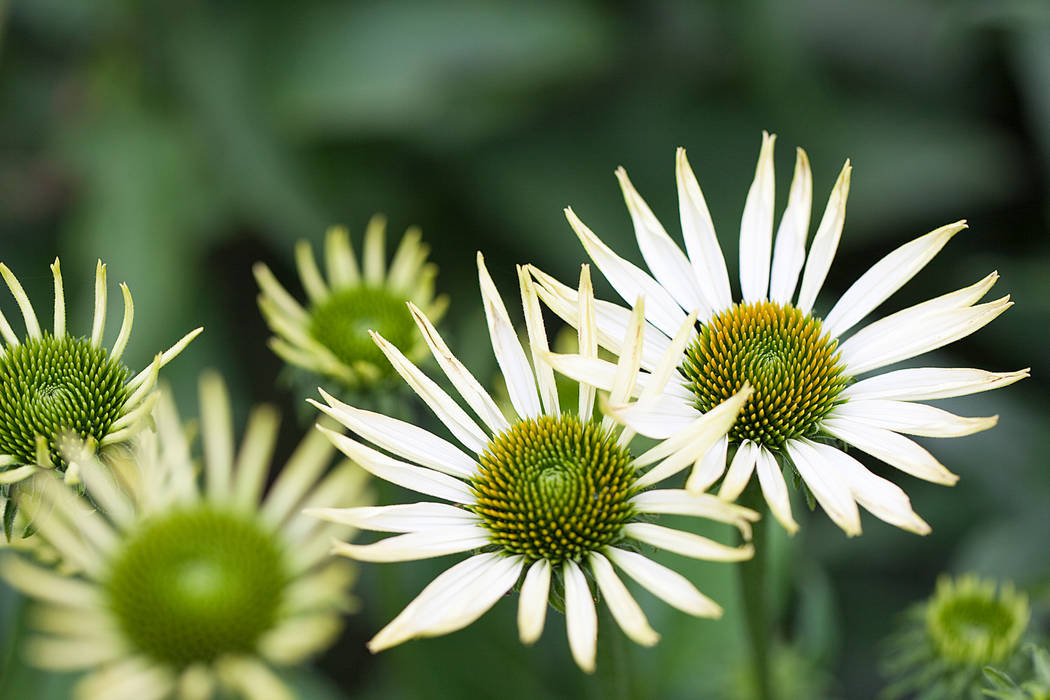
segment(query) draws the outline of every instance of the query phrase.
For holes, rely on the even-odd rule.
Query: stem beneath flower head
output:
[[[763,517],[753,525],[752,543],[756,554],[752,559],[738,563],[738,577],[741,603],[747,627],[746,631],[752,655],[755,697],[761,700],[774,700],[769,654],[769,639],[770,625],[766,570],[767,558],[769,513],[757,480],[752,480],[738,500],[739,504],[763,513]],[[738,538],[743,542],[743,536],[738,532]]]
[[[631,657],[630,642],[617,624],[606,606],[598,604],[599,617],[595,679],[597,692],[595,697],[605,700],[632,700],[643,697],[637,686],[637,679]]]

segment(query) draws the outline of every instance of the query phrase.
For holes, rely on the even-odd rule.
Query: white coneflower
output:
[[[633,431],[620,429],[611,419],[593,420],[594,388],[580,385],[577,404],[563,412],[551,368],[545,361],[548,345],[533,281],[522,267],[519,274],[530,349],[523,350],[502,300],[478,254],[479,279],[493,350],[507,386],[514,414],[506,417],[466,367],[452,354],[426,315],[412,305],[412,313],[439,366],[481,424],[383,337],[374,337],[395,368],[461,444],[457,445],[412,424],[347,405],[324,393],[328,405],[317,406],[377,448],[326,430],[339,449],[380,478],[444,502],[422,502],[376,507],[308,511],[324,518],[374,531],[403,533],[368,545],[340,544],[334,551],[357,560],[384,562],[414,560],[470,551],[474,554],[442,573],[368,644],[373,653],[413,638],[441,635],[469,625],[520,583],[518,624],[521,641],[532,644],[541,634],[550,596],[563,600],[571,651],[577,664],[587,672],[594,670],[597,632],[595,594],[600,595],[625,633],[638,644],[653,645],[659,638],[617,573],[616,568],[666,602],[694,616],[719,616],[722,610],[681,575],[635,550],[640,543],[699,559],[736,561],[753,556],[751,544],[734,547],[651,522],[657,514],[673,513],[732,523],[748,538],[756,512],[705,495],[693,496],[680,489],[650,490],[649,486],[679,461],[691,461],[727,432],[751,389],[745,388],[695,421],[689,429],[635,457],[629,448]],[[640,305],[625,329],[624,346],[612,388],[613,401],[622,401],[632,392],[637,378],[643,319]],[[586,266],[580,284],[580,348],[597,353],[590,278]],[[674,371],[677,355],[668,353],[646,390],[657,394]]]
[[[389,365],[368,335],[373,329],[405,348],[410,356],[418,358],[426,354],[426,347],[417,333],[405,303],[411,301],[437,320],[447,308],[447,296],[434,297],[435,264],[427,262],[429,247],[422,243],[417,227],[406,231],[388,268],[385,250],[385,218],[377,215],[368,224],[364,238],[363,269],[359,268],[346,229],[334,226],[327,231],[324,244],[327,281],[319,269],[309,242],[301,239],[295,246],[295,256],[301,282],[309,301],[305,308],[279,283],[265,264],[257,263],[253,270],[261,290],[259,301],[261,311],[275,336],[270,340],[270,348],[287,363],[321,375],[331,376],[351,388],[367,386],[390,374]]]
[[[1003,373],[957,368],[902,369],[857,380],[862,375],[940,347],[980,329],[1011,305],[1007,297],[978,305],[998,277],[994,273],[971,286],[894,313],[854,331],[856,325],[928,263],[965,222],[950,224],[905,244],[874,265],[854,283],[822,318],[814,314],[814,305],[837,248],[842,229],[850,177],[848,160],[839,177],[806,256],[812,188],[807,155],[799,149],[790,195],[773,247],[774,137],[765,133],[756,174],[745,204],[740,231],[740,301],[733,301],[727,270],[701,190],[681,148],[677,154],[678,193],[686,255],[672,240],[620,168],[617,172],[641,250],[652,275],[617,256],[568,209],[567,217],[589,255],[627,304],[645,296],[647,321],[641,366],[652,371],[691,312],[698,323],[687,344],[678,350],[677,375],[660,395],[609,409],[617,418],[644,435],[666,439],[748,383],[755,389],[729,435],[696,461],[686,488],[700,493],[722,478],[719,496],[731,500],[740,495],[755,473],[773,515],[790,531],[796,530],[781,465],[791,464],[819,504],[851,536],[861,531],[857,503],[891,524],[922,534],[930,527],[914,513],[903,489],[872,473],[833,442],[853,446],[915,477],[949,485],[958,479],[921,446],[904,435],[958,438],[993,426],[997,418],[964,418],[916,401],[965,395],[1004,386],[1028,375],[1027,370]],[[560,316],[576,326],[580,323],[577,292],[535,269],[541,298]],[[612,303],[597,302],[598,342],[614,352],[622,352],[621,336],[630,310]],[[555,365],[580,380],[608,389],[612,375],[608,363],[554,358]]]
[[[47,473],[33,478],[39,498],[25,503],[26,510],[49,509],[48,518],[38,518],[39,535],[56,549],[68,575],[10,553],[0,567],[7,581],[37,602],[29,621],[35,633],[26,643],[25,655],[32,663],[48,669],[90,671],[76,686],[76,697],[85,700],[145,700],[149,698],[205,698],[226,691],[261,700],[293,697],[269,666],[296,663],[329,645],[341,629],[341,614],[349,610],[353,565],[327,557],[332,538],[346,538],[352,527],[320,523],[301,514],[301,508],[332,502],[361,503],[366,473],[346,462],[323,477],[335,451],[324,437],[312,432],[293,455],[261,502],[279,421],[274,410],[265,406],[254,410],[236,455],[227,391],[218,375],[206,375],[201,382],[201,428],[203,435],[203,487],[171,398],[165,392],[154,413],[158,431],[141,433],[131,457],[103,466],[88,454],[70,457],[80,467],[86,496],[80,496]]]
[[[102,345],[106,316],[107,295],[106,266],[99,260],[96,270],[94,316],[90,337],[70,335],[66,327],[65,295],[58,258],[51,266],[54,280],[54,320],[52,333],[42,329],[27,294],[9,268],[0,262],[0,271],[23,316],[26,335],[21,339],[0,312],[0,333],[4,342],[0,349],[0,487],[5,490],[42,469],[54,468],[75,482],[76,470],[67,470],[57,442],[62,434],[73,434],[88,444],[102,448],[129,440],[146,424],[156,395],[153,391],[160,369],[175,357],[202,331],[201,327],[189,333],[167,351],[157,354],[151,365],[133,377],[121,360],[132,330],[133,306],[130,290],[123,282],[124,317],[118,336],[109,350]],[[10,530],[17,498],[13,498],[5,508],[5,530]]]

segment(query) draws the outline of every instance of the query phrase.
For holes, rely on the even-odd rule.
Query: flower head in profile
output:
[[[51,265],[54,282],[54,321],[51,333],[41,327],[33,307],[21,284],[7,266],[0,263],[0,272],[20,310],[25,324],[25,337],[19,337],[0,312],[0,333],[4,342],[0,349],[0,487],[7,493],[12,486],[43,469],[56,469],[72,482],[78,477],[75,469],[69,470],[58,446],[63,436],[72,436],[97,449],[129,441],[147,423],[156,395],[153,391],[160,369],[178,355],[202,329],[191,331],[167,351],[157,354],[150,366],[133,376],[121,360],[131,334],[134,308],[129,288],[123,283],[124,318],[116,339],[110,348],[103,347],[107,302],[106,266],[99,261],[96,269],[94,315],[90,336],[73,335],[67,331],[65,297],[59,259]],[[14,520],[17,495],[5,504],[4,522],[8,537]]]
[[[904,490],[868,470],[843,448],[850,445],[917,478],[952,485],[958,478],[908,435],[957,438],[994,426],[997,417],[965,418],[919,402],[924,400],[960,396],[1004,386],[1028,375],[1027,371],[996,373],[974,369],[925,367],[869,374],[953,342],[983,327],[1011,305],[1007,297],[978,304],[997,279],[995,272],[968,287],[856,326],[926,265],[965,224],[957,221],[896,248],[862,275],[823,316],[814,307],[838,245],[843,226],[851,170],[848,160],[838,178],[806,255],[813,184],[806,154],[799,148],[789,199],[774,240],[773,136],[765,133],[756,174],[746,200],[740,228],[740,299],[734,301],[726,266],[705,201],[682,148],[677,152],[677,181],[685,254],[667,233],[620,168],[617,173],[649,273],[616,255],[569,209],[566,216],[590,257],[628,305],[645,296],[646,324],[641,366],[650,372],[670,347],[678,347],[676,375],[661,394],[610,408],[613,416],[650,438],[668,438],[748,383],[755,389],[730,433],[694,463],[686,488],[703,492],[722,479],[719,496],[733,501],[755,476],[773,515],[791,532],[797,529],[782,468],[788,464],[831,518],[850,536],[861,533],[858,503],[886,522],[922,534],[930,527],[915,513]],[[540,297],[560,316],[576,326],[580,323],[577,292],[535,269]],[[598,341],[614,352],[621,352],[622,329],[630,313],[623,305],[597,302]],[[554,357],[555,365],[578,379],[607,389],[612,375],[608,363]],[[696,319],[686,344],[677,346],[674,339]]]
[[[324,476],[334,451],[326,439],[312,431],[279,474],[266,496],[261,499],[277,431],[277,413],[265,405],[252,412],[240,450],[235,450],[228,396],[218,375],[205,375],[201,382],[201,427],[203,435],[203,486],[170,396],[165,392],[154,413],[158,431],[141,433],[130,457],[103,468],[89,452],[70,457],[82,469],[83,497],[47,473],[34,478],[39,496],[24,507],[50,509],[49,517],[39,519],[39,535],[60,553],[62,566],[55,571],[10,553],[0,567],[7,581],[37,602],[29,620],[34,632],[24,648],[31,663],[53,670],[90,672],[76,686],[76,698],[106,700],[145,698],[205,698],[231,690],[243,697],[269,700],[293,697],[273,672],[270,665],[294,664],[328,646],[341,629],[341,614],[350,608],[348,589],[356,573],[351,563],[328,558],[330,542],[348,536],[351,527],[318,522],[301,514],[301,508],[332,502],[362,503],[366,473],[345,462]]]
[[[889,651],[883,667],[891,682],[882,695],[886,698],[909,697],[916,692],[928,693],[929,697],[971,698],[985,697],[983,669],[990,665],[1013,672],[1020,668],[1023,660],[1020,650],[1031,617],[1027,596],[1015,590],[1011,583],[988,580],[970,574],[957,577],[941,576],[932,597],[907,611],[898,632],[889,641]]]
[[[727,432],[750,390],[745,388],[696,420],[690,428],[638,455],[631,453],[632,430],[622,430],[610,419],[594,419],[595,389],[582,384],[571,406],[561,406],[552,369],[544,360],[549,349],[533,281],[522,268],[519,274],[529,347],[524,349],[479,253],[479,277],[492,348],[508,389],[514,415],[506,416],[465,366],[453,355],[428,318],[414,305],[411,311],[438,364],[477,420],[378,333],[375,340],[398,372],[454,436],[458,445],[415,425],[347,405],[324,393],[328,405],[315,405],[358,435],[356,439],[325,431],[340,450],[380,478],[438,500],[374,507],[308,511],[320,517],[377,532],[401,533],[367,545],[339,544],[334,551],[357,560],[383,562],[414,560],[467,552],[473,553],[441,574],[368,644],[373,653],[413,638],[441,635],[468,626],[515,586],[520,586],[518,625],[521,641],[531,644],[542,634],[549,600],[563,601],[569,642],[576,663],[586,671],[594,670],[597,633],[596,594],[602,598],[627,636],[645,646],[659,639],[616,570],[680,610],[699,616],[717,617],[722,610],[681,575],[637,551],[644,544],[698,559],[736,561],[753,556],[751,544],[734,547],[652,522],[660,513],[692,516],[733,524],[748,538],[757,513],[710,496],[648,488],[681,461],[691,461]],[[642,307],[631,315],[621,339],[628,349],[613,370],[612,399],[620,402],[634,391],[642,342]],[[597,353],[592,292],[586,266],[579,290],[583,318],[578,338],[584,353]],[[668,355],[655,371],[644,391],[656,394],[674,371],[676,356]]]
[[[327,279],[322,275],[309,242],[301,239],[295,247],[295,256],[301,282],[308,299],[306,308],[287,292],[264,263],[257,263],[253,271],[261,290],[259,306],[274,335],[269,342],[271,349],[287,363],[313,373],[334,378],[349,388],[367,387],[390,375],[390,367],[369,336],[369,331],[375,330],[405,348],[410,357],[419,358],[427,352],[405,305],[409,300],[437,320],[447,308],[447,297],[433,295],[437,266],[427,262],[429,248],[421,242],[419,229],[412,228],[405,233],[390,264],[386,265],[385,238],[385,219],[377,214],[368,224],[364,240],[363,264],[359,266],[345,228],[335,227],[327,230],[324,247]]]

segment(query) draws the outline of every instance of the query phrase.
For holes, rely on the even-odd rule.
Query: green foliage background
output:
[[[195,411],[195,376],[205,366],[218,366],[229,380],[242,420],[250,403],[269,400],[283,407],[282,449],[285,456],[311,422],[298,394],[275,381],[281,364],[267,351],[250,266],[262,259],[293,285],[292,244],[303,236],[319,244],[326,224],[342,221],[358,239],[371,212],[386,212],[394,233],[419,223],[441,269],[437,287],[453,297],[445,329],[452,347],[481,378],[496,375],[484,333],[472,252],[481,248],[504,295],[515,293],[514,263],[531,262],[568,281],[585,257],[560,211],[568,203],[620,254],[640,260],[612,172],[621,163],[674,236],[677,227],[673,148],[686,146],[734,271],[737,227],[764,128],[778,133],[778,205],[785,201],[795,145],[806,147],[815,171],[815,221],[845,157],[855,166],[845,233],[818,312],[878,257],[919,234],[965,216],[972,226],[883,308],[891,310],[969,284],[995,268],[1017,305],[987,328],[924,362],[1008,371],[1031,365],[1033,378],[1006,390],[942,403],[966,415],[1000,414],[1000,426],[977,437],[926,443],[962,480],[951,490],[895,475],[935,531],[923,539],[865,517],[865,535],[850,541],[819,512],[808,518],[799,537],[777,541],[776,598],[785,632],[779,660],[785,697],[869,698],[881,686],[876,660],[897,612],[930,592],[937,572],[970,570],[1015,580],[1045,609],[1049,592],[1050,417],[1045,402],[1049,345],[1050,4],[1042,0],[639,2],[416,0],[354,2],[0,0],[0,256],[18,275],[40,309],[51,299],[49,261],[61,255],[73,322],[89,325],[93,261],[100,256],[136,296],[136,327],[126,359],[135,367],[198,323],[207,330],[166,372],[188,414]],[[336,648],[293,678],[305,698],[627,697],[628,684],[605,686],[571,666],[561,618],[552,613],[543,642],[528,650],[517,643],[512,600],[503,601],[478,624],[442,639],[419,641],[371,658],[362,644],[448,562],[365,566],[359,588],[365,604]],[[727,608],[722,621],[690,620],[646,596],[641,601],[664,639],[654,650],[634,648],[619,667],[633,674],[641,697],[734,697],[746,668],[731,566],[674,562]],[[71,679],[34,673],[18,659],[19,599],[0,588],[0,693],[6,697],[65,698]]]

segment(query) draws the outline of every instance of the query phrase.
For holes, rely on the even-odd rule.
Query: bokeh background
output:
[[[785,697],[867,698],[881,686],[877,661],[899,610],[930,593],[939,571],[974,571],[1015,580],[1044,608],[1050,600],[1050,417],[1046,405],[1050,310],[1050,4],[1044,1],[972,0],[644,2],[429,0],[105,2],[73,0],[0,0],[0,258],[17,273],[40,309],[51,299],[49,262],[61,255],[73,323],[89,324],[94,260],[100,257],[134,292],[137,314],[128,360],[135,367],[197,324],[207,330],[166,372],[186,413],[196,413],[195,378],[202,367],[218,366],[230,382],[241,421],[252,402],[275,401],[285,413],[281,443],[285,456],[312,421],[296,389],[277,379],[282,365],[267,349],[250,265],[262,259],[298,294],[291,252],[299,237],[319,243],[328,223],[346,223],[357,241],[370,214],[384,211],[394,233],[419,223],[441,269],[437,286],[453,300],[443,331],[479,377],[495,377],[477,291],[473,251],[481,249],[505,297],[515,294],[514,263],[531,262],[568,281],[585,257],[560,210],[569,203],[616,251],[640,262],[612,170],[622,164],[673,236],[678,234],[673,149],[685,145],[703,187],[731,269],[735,271],[737,226],[764,128],[777,133],[778,209],[784,205],[796,145],[806,147],[814,169],[814,225],[846,156],[855,166],[845,232],[818,311],[888,250],[940,225],[966,217],[971,225],[882,309],[891,310],[972,283],[994,268],[1017,305],[988,327],[923,362],[1007,371],[1032,366],[1032,379],[1002,391],[942,403],[967,415],[1000,414],[1000,426],[971,438],[925,442],[962,480],[950,490],[896,475],[934,531],[923,539],[866,517],[864,535],[850,541],[818,511],[793,540],[777,539],[774,596],[781,629],[777,658]],[[359,589],[363,605],[336,648],[290,678],[305,698],[747,697],[738,680],[747,670],[731,566],[679,562],[726,609],[722,621],[693,620],[646,596],[641,601],[664,639],[653,651],[634,647],[620,665],[625,679],[610,686],[581,675],[570,662],[561,617],[553,613],[540,645],[522,649],[513,626],[515,600],[506,600],[468,630],[370,657],[362,644],[448,562],[364,566]],[[6,587],[0,591],[0,696],[65,698],[72,679],[28,670],[18,656],[23,602]],[[18,317],[10,298],[0,308]]]

